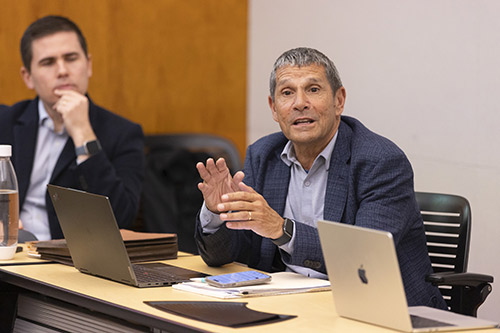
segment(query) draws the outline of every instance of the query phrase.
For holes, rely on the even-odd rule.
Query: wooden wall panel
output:
[[[19,74],[21,63],[19,52],[19,41],[25,28],[37,18],[50,14],[67,16],[78,24],[86,36],[93,62],[93,76],[90,81],[89,94],[95,102],[142,125],[146,133],[202,132],[221,135],[233,141],[244,155],[246,144],[246,99],[247,1],[237,0],[70,0],[0,0],[1,9],[0,16],[0,104],[10,104],[35,95],[24,86]]]

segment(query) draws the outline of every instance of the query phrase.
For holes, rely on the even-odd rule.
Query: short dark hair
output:
[[[85,38],[77,25],[66,17],[52,15],[46,16],[35,21],[28,27],[21,38],[20,49],[22,59],[24,67],[30,72],[31,68],[30,68],[33,55],[32,48],[32,44],[34,40],[63,31],[71,32],[75,32],[78,38],[80,44],[86,57],[88,57],[87,44]]]
[[[274,103],[276,84],[276,73],[278,69],[287,66],[299,66],[299,67],[312,65],[316,64],[322,66],[325,70],[326,75],[334,95],[339,88],[343,86],[338,72],[333,62],[325,55],[316,49],[301,47],[286,51],[277,59],[273,67],[270,78],[270,95]]]

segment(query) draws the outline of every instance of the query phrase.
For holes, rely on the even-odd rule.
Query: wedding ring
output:
[[[252,219],[252,215],[251,211],[248,211],[249,214],[248,221],[251,221]]]

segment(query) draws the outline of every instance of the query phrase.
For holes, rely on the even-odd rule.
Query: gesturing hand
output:
[[[202,192],[207,208],[211,211],[218,214],[217,206],[221,201],[222,195],[239,190],[238,185],[244,178],[244,173],[240,171],[238,172],[232,177],[224,159],[225,158],[219,158],[216,163],[211,157],[206,162],[206,166],[201,162],[197,163],[196,167],[203,181],[198,184],[198,189]]]
[[[242,229],[251,230],[261,236],[273,239],[279,238],[283,233],[283,227],[284,219],[273,209],[269,205],[263,196],[258,193],[253,189],[242,182],[238,182],[239,191],[225,194],[222,197],[222,202],[217,205],[217,210],[221,212],[220,219],[227,222],[226,225],[229,229]]]

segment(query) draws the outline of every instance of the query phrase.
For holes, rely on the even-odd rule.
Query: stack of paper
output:
[[[263,284],[251,286],[228,288],[223,288],[215,287],[203,282],[186,282],[174,285],[173,288],[176,289],[214,297],[221,298],[235,298],[289,294],[321,291],[330,290],[330,282],[326,280],[311,278],[292,272],[280,272],[276,273],[271,273],[272,278],[271,282]]]
[[[177,258],[178,247],[176,234],[166,233],[152,233],[136,232],[124,229],[120,230],[126,248],[130,258],[131,262],[136,262],[160,260],[173,259]],[[69,265],[73,265],[69,250],[64,239],[55,239],[57,240],[27,242],[28,252],[31,256],[35,255],[42,259],[55,261]]]

